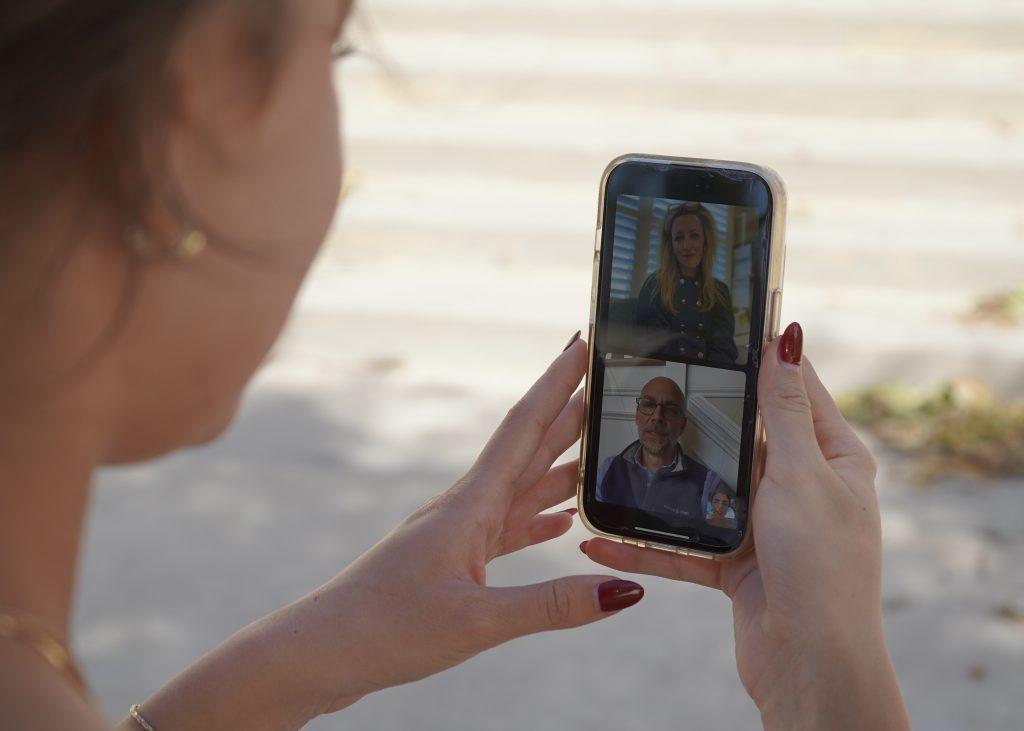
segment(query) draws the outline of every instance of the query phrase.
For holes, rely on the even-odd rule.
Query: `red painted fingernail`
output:
[[[801,326],[797,322],[793,322],[786,329],[781,338],[778,351],[780,359],[788,364],[799,365],[801,360],[802,350],[803,335]]]
[[[607,581],[598,586],[598,599],[601,610],[606,612],[617,611],[633,605],[640,601],[644,594],[644,588],[632,581],[616,579]]]
[[[571,516],[575,516],[578,512],[578,509],[574,508],[570,508],[562,511],[561,512],[565,513]]]
[[[571,338],[568,343],[563,350],[564,353],[567,350],[579,339],[581,335],[581,331],[578,330]]]
[[[584,541],[579,544],[579,547],[581,551],[584,555],[587,555],[586,546],[587,548],[588,541]]]

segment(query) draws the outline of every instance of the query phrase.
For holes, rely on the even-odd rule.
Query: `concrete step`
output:
[[[1020,89],[1024,49],[999,32],[1002,42],[988,43],[985,36],[941,35],[920,43],[893,43],[902,33],[897,29],[871,37],[849,37],[843,42],[815,42],[810,34],[804,43],[780,43],[756,32],[757,24],[737,26],[750,34],[699,36],[684,32],[666,33],[663,19],[661,31],[637,33],[626,18],[610,19],[606,28],[631,30],[597,38],[576,33],[570,22],[562,33],[543,20],[531,25],[496,25],[485,33],[462,28],[455,19],[450,25],[425,27],[402,23],[390,27],[383,24],[357,42],[367,50],[342,64],[348,75],[373,74],[382,67],[399,74],[444,74],[468,79],[486,77],[495,82],[536,74],[569,80],[588,79],[623,85],[655,78],[684,84],[696,81],[724,84],[785,80],[792,84],[834,83],[851,89],[928,89],[1005,91]],[[843,26],[837,25],[834,32],[843,33]],[[912,27],[903,32],[913,37]]]
[[[612,24],[641,13],[667,19],[684,19],[688,17],[715,14],[731,17],[741,24],[745,18],[821,18],[839,23],[868,18],[890,22],[907,21],[919,23],[925,18],[930,23],[982,23],[995,25],[1024,21],[1024,9],[1017,0],[977,0],[971,3],[936,3],[932,0],[833,0],[826,4],[813,0],[788,0],[784,3],[767,3],[762,0],[689,0],[684,6],[673,0],[560,0],[554,7],[549,0],[491,0],[482,3],[478,0],[377,0],[372,6],[374,11],[477,12],[516,12],[544,19],[560,13],[586,14],[607,19]]]
[[[455,31],[489,36],[497,31],[531,34],[536,37],[572,37],[590,39],[599,45],[622,37],[624,29],[638,37],[681,42],[701,41],[723,44],[752,44],[806,46],[897,46],[903,48],[937,48],[955,51],[966,47],[1019,48],[1024,26],[1024,15],[1014,13],[1008,5],[954,16],[933,10],[927,14],[914,13],[894,2],[866,2],[853,6],[831,3],[795,9],[793,4],[737,3],[543,3],[472,3],[433,2],[428,4],[385,0],[360,9],[375,26],[391,32],[445,33]]]
[[[475,383],[474,388],[516,391],[527,363],[543,365],[553,342],[586,325],[591,282],[586,269],[447,268],[427,262],[345,266],[322,260],[301,294],[297,316],[282,347],[290,354],[303,353],[327,369],[344,370],[372,360],[395,360],[413,364],[421,381],[453,385]],[[1024,394],[1024,328],[1004,328],[967,323],[952,310],[937,308],[932,297],[866,288],[840,288],[811,281],[789,280],[782,311],[783,321],[800,320],[807,332],[807,352],[822,368],[829,385],[840,392],[882,380],[909,380],[922,384],[964,375],[980,377],[1003,393]]]

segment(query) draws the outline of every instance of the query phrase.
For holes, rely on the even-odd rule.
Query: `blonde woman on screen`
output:
[[[708,210],[699,203],[690,202],[674,206],[668,210],[662,226],[659,268],[646,278],[638,294],[636,324],[645,351],[666,357],[698,358],[709,363],[736,363],[738,350],[734,341],[735,321],[729,287],[713,277],[716,243],[714,220]]]

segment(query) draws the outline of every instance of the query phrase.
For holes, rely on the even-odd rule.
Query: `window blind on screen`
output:
[[[727,283],[731,280],[727,273],[728,257],[727,244],[730,240],[728,236],[729,214],[729,206],[712,204],[705,204],[715,223],[715,238],[718,243],[715,254],[714,271],[714,277],[720,281]]]
[[[610,296],[614,299],[625,299],[630,297],[638,229],[639,198],[635,196],[623,196],[617,197],[615,218]]]
[[[656,225],[651,225],[649,242],[647,268],[646,274],[650,274],[658,269],[660,264],[661,237],[665,218],[669,209],[675,202],[665,199],[653,199],[652,204],[652,218]]]

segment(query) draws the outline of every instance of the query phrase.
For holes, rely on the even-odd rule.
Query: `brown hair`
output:
[[[678,312],[675,302],[676,291],[682,272],[672,246],[672,228],[677,219],[685,215],[695,215],[701,223],[705,242],[705,247],[701,264],[701,270],[703,282],[700,303],[696,306],[699,311],[707,312],[717,305],[720,297],[713,274],[716,244],[714,221],[709,211],[699,203],[690,202],[671,207],[668,211],[663,222],[661,240],[660,266],[656,274],[657,291],[662,305],[675,316]]]
[[[96,213],[114,214],[116,223],[127,226],[137,223],[141,206],[157,191],[160,160],[144,161],[157,169],[144,169],[143,146],[155,141],[157,149],[176,100],[168,64],[173,46],[196,16],[229,1],[238,7],[240,40],[255,64],[257,104],[271,91],[274,67],[286,35],[280,28],[286,5],[281,0],[38,0],[0,3],[0,212],[0,324],[6,348],[0,371],[27,368],[20,358],[20,345],[35,336],[55,290],[51,286]],[[49,388],[88,367],[116,335],[130,309],[139,279],[132,271],[124,282],[116,313],[77,363],[38,388]],[[57,220],[64,234],[46,246],[28,234],[62,185],[83,185],[89,196]],[[141,262],[131,259],[133,270]],[[30,259],[29,269],[19,265]]]
[[[160,123],[174,103],[166,66],[171,47],[189,20],[212,4],[198,0],[34,0],[0,4],[0,164],[6,172],[0,186],[0,224],[7,238],[52,190],[55,182],[85,176],[94,190],[122,208],[140,201],[146,182],[141,167],[142,134],[159,132]],[[269,57],[277,51],[277,23],[283,8],[282,0],[231,0],[244,9],[243,17],[253,20],[245,30],[260,55]]]

